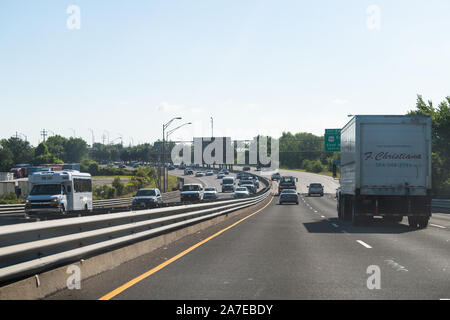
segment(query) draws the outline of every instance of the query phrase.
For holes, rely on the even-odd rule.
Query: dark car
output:
[[[279,181],[278,190],[278,194],[281,194],[282,191],[286,189],[292,189],[296,190],[296,183],[298,179],[296,177],[290,176],[283,176]]]
[[[277,181],[281,179],[281,177],[280,173],[277,172],[277,173],[272,174],[271,179],[273,181]]]
[[[286,189],[282,191],[279,198],[279,204],[288,203],[294,203],[299,204],[298,194],[297,194],[296,190],[292,189]]]
[[[249,171],[252,169],[248,166],[244,166],[243,169],[243,171]]]
[[[152,208],[162,206],[163,202],[160,190],[155,188],[156,189],[140,189],[133,198],[132,203],[132,207],[133,209],[144,208]]]
[[[322,184],[318,183],[312,183],[307,187],[308,189],[308,196],[310,196],[314,194],[321,196],[325,195],[324,194],[324,189]]]

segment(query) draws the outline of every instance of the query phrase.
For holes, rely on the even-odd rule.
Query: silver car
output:
[[[322,184],[318,183],[312,183],[307,187],[308,189],[308,196],[310,196],[314,194],[321,196],[325,195],[324,194],[324,190]]]
[[[246,187],[237,187],[234,192],[233,197],[236,198],[243,198],[248,197],[251,195]]]

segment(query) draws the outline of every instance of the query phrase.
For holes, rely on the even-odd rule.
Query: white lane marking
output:
[[[371,246],[360,240],[356,240],[356,242],[357,242],[363,246],[367,248],[373,248]]]
[[[321,215],[321,218],[325,218],[325,216]]]
[[[316,213],[319,211],[315,210],[313,211]]]
[[[340,226],[336,225],[338,224],[332,223],[332,227],[333,226],[337,228]]]
[[[397,270],[395,271],[409,271],[403,266],[402,266],[394,261],[395,260],[385,260],[386,263],[393,268]]]
[[[446,229],[446,227],[434,224],[430,224],[430,226],[432,226],[437,227],[442,229]]]

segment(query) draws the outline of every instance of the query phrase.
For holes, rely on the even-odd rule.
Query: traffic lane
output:
[[[430,221],[433,225],[434,226],[450,229],[450,214],[442,213],[434,213],[433,211],[432,217]]]
[[[336,194],[336,190],[340,185],[338,179],[333,179],[332,177],[306,172],[292,171],[294,170],[279,169],[278,171],[281,176],[292,176],[298,178],[297,187],[297,191],[301,193],[307,193],[308,191],[307,185],[308,187],[310,183],[321,183],[324,187],[324,193]],[[274,171],[269,171],[263,168],[262,171],[252,171],[252,173],[261,176],[268,178],[270,181],[271,176]]]
[[[379,262],[375,265],[384,266],[384,270],[391,268],[398,275],[387,284],[387,288],[398,288],[399,298],[403,299],[435,299],[448,298],[450,294],[450,234],[448,229],[434,227],[434,217],[430,221],[429,228],[419,230],[410,228],[407,224],[407,218],[403,219],[402,223],[387,223],[381,219],[376,219],[368,226],[352,226],[351,222],[344,222],[337,219],[336,215],[336,202],[330,197],[317,198],[309,197],[303,197],[304,203],[319,215],[335,227],[335,232],[341,232],[347,235],[350,240],[357,242],[362,246],[371,251],[373,256]]]
[[[287,170],[280,169],[279,171],[281,175],[291,175],[298,178],[297,186],[297,190],[302,193],[307,193],[308,191],[307,185],[308,187],[310,183],[321,183],[324,187],[324,193],[331,193],[329,194],[335,193],[337,188],[340,186],[339,181],[334,179],[331,177],[321,175],[312,173],[295,171]]]
[[[181,177],[185,179],[185,184],[192,183],[201,183],[204,188],[209,187],[215,187],[218,193],[218,199],[230,199],[233,197],[233,193],[222,193],[221,190],[221,184],[222,180],[221,179],[217,179],[217,175],[215,174],[211,176],[194,177],[196,176],[194,175],[184,175],[184,171],[180,170],[174,170],[172,174]],[[235,175],[230,173],[228,176],[235,177],[236,179]]]
[[[50,295],[45,299],[54,300],[70,299],[77,300],[90,299],[88,300],[98,299],[108,293],[145,272],[156,267],[189,248],[210,237],[240,220],[244,218],[265,205],[263,202],[255,208],[251,207],[242,209],[233,216],[230,215],[226,220],[210,226],[195,233],[186,236],[134,259],[126,262],[112,269],[89,278],[81,280],[81,290],[72,290],[66,289]]]
[[[288,299],[386,299],[393,298],[393,291],[374,291],[367,288],[367,267],[375,262],[370,253],[360,246],[348,240],[345,234],[333,232],[335,228],[318,216],[310,212],[309,208],[302,203],[298,205],[278,205],[276,198],[267,208],[254,216],[206,243],[154,274],[117,295],[114,299]],[[319,233],[310,232],[307,226],[314,223]],[[386,280],[394,276],[393,272],[386,272]]]

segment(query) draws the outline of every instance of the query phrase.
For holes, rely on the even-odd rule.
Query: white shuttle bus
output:
[[[64,214],[68,212],[83,211],[93,211],[92,190],[92,178],[90,174],[71,170],[69,171],[45,172],[37,172],[29,176],[29,181],[32,185],[31,191],[26,200],[25,210],[27,214],[32,213],[45,213],[54,212]]]

